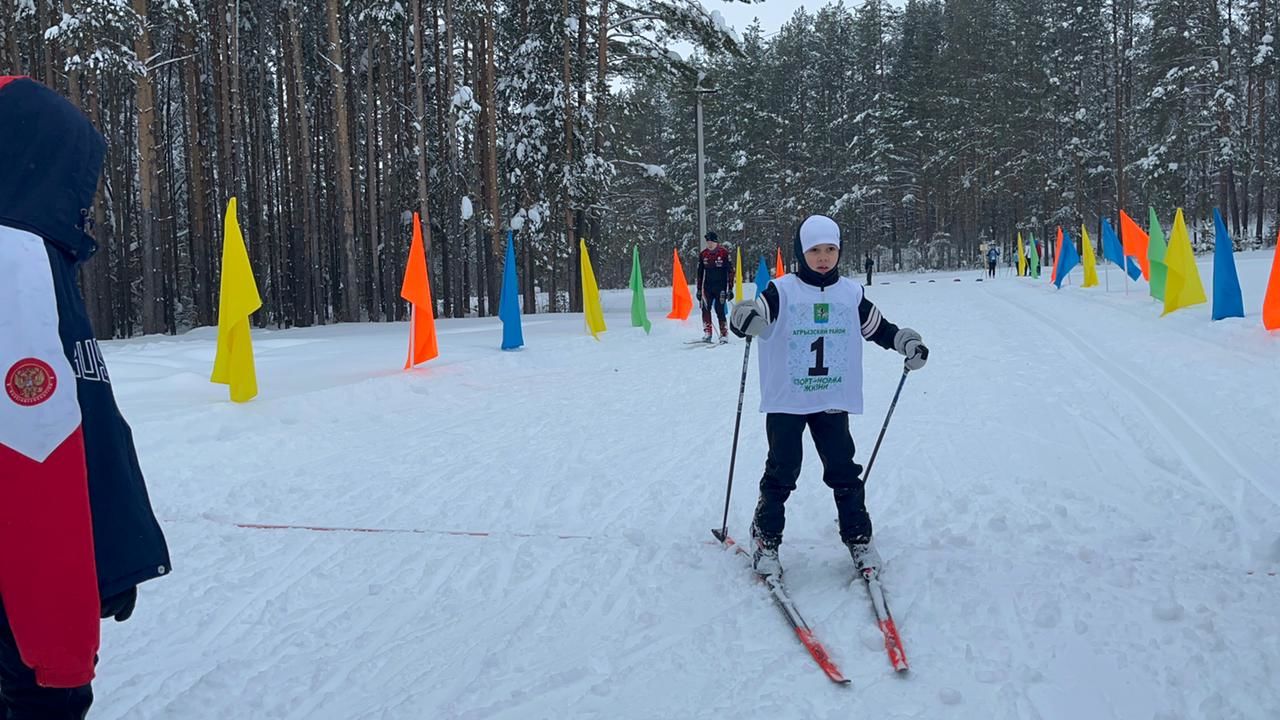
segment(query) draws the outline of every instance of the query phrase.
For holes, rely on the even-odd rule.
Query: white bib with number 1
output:
[[[845,277],[825,289],[807,285],[789,273],[772,281],[779,294],[778,318],[760,338],[760,364],[761,412],[806,414],[835,409],[861,415],[863,407],[862,386],[862,335],[858,309],[863,295],[863,287]]]

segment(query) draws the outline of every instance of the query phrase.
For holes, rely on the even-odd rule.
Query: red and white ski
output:
[[[901,639],[884,597],[883,590],[877,575],[873,573],[863,573],[862,577],[865,583],[875,611],[879,627],[884,637],[885,649],[889,659],[895,671],[902,673],[907,672],[909,667]]]
[[[768,589],[777,606],[782,612],[801,643],[808,651],[830,680],[838,684],[847,685],[850,681],[844,677],[810,627],[800,614],[779,576],[756,576]],[[732,550],[749,561],[751,557],[750,552],[725,533],[722,537],[720,529],[712,531],[726,550]]]

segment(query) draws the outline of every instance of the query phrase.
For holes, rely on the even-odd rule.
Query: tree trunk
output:
[[[410,0],[413,12],[414,76],[413,80],[415,99],[417,166],[418,170],[417,185],[417,204],[423,230],[425,250],[429,257],[432,247],[432,239],[430,227],[429,194],[427,167],[427,144],[425,108],[423,82],[423,57],[421,0]]]
[[[490,238],[490,248],[484,253],[488,293],[491,308],[496,308],[499,300],[494,259],[502,253],[502,214],[499,204],[497,147],[496,136],[496,118],[497,114],[495,68],[496,17],[493,0],[486,0],[485,20],[482,32],[484,37],[484,54],[482,64],[484,94],[482,103],[485,165],[485,194],[488,213],[488,226]]]
[[[1128,61],[1125,49],[1130,44],[1127,34],[1122,43],[1120,27],[1123,13],[1119,6],[1120,0],[1112,0],[1112,42],[1114,73],[1113,83],[1114,119],[1114,136],[1112,164],[1115,170],[1116,209],[1124,209],[1127,205],[1125,174],[1125,109],[1123,105],[1124,72],[1123,67]],[[1123,0],[1127,5],[1129,0]]]
[[[237,193],[239,189],[234,181],[234,167],[231,157],[234,150],[234,135],[231,108],[231,75],[234,71],[230,66],[234,61],[228,51],[229,36],[231,31],[228,27],[230,10],[224,8],[213,13],[210,42],[214,65],[215,85],[215,99],[217,114],[217,137],[209,145],[216,150],[217,172],[215,177],[214,206],[220,217],[229,198]],[[215,244],[214,269],[218,266],[220,255],[216,249],[221,246],[220,242]]]
[[[328,316],[324,299],[324,272],[321,262],[320,227],[318,222],[317,193],[313,182],[314,170],[312,147],[312,132],[307,105],[307,93],[302,70],[305,62],[304,49],[300,39],[300,18],[296,15],[296,3],[290,2],[285,5],[289,28],[288,37],[292,55],[291,79],[296,115],[292,118],[298,155],[297,190],[303,206],[298,271],[303,299],[299,322],[306,327],[317,321],[323,323]]]
[[[359,272],[354,232],[352,173],[350,151],[350,125],[347,106],[347,74],[343,64],[343,47],[339,21],[343,18],[340,0],[327,0],[327,18],[329,53],[329,72],[334,91],[333,109],[337,134],[335,139],[337,156],[335,171],[337,191],[338,237],[343,267],[342,319],[349,322],[360,321]]]
[[[595,84],[595,100],[593,152],[598,161],[603,159],[604,151],[604,128],[606,121],[606,104],[609,94],[607,83],[608,17],[609,0],[600,0],[596,41],[597,47],[597,62]],[[601,216],[599,212],[592,212],[590,222],[591,236],[599,241],[602,233]],[[581,85],[585,88],[587,82],[585,72]]]
[[[106,177],[105,171],[99,181],[94,210],[95,233],[100,246],[107,247],[96,260],[85,265],[87,273],[94,278],[96,312],[93,316],[95,335],[100,338],[110,338],[115,336],[117,323],[114,308],[114,286],[111,272],[113,243],[109,242],[111,238],[106,212],[107,200],[104,186]],[[100,90],[90,89],[85,96],[88,106],[88,112],[91,122],[99,129],[103,129]],[[98,88],[101,84],[94,82],[85,85],[90,88]]]
[[[253,242],[258,248],[257,256],[259,264],[254,266],[254,275],[258,278],[265,311],[258,321],[263,325],[272,322],[278,327],[283,327],[283,312],[279,266],[279,249],[282,244],[279,220],[282,212],[276,180],[278,144],[270,140],[271,130],[266,114],[267,102],[255,103],[252,114],[254,163],[256,167],[254,187],[255,206],[251,214],[256,220]],[[260,73],[256,81],[256,96],[264,99],[269,97],[264,76]]]
[[[409,137],[405,116],[412,118],[414,112],[397,100],[405,88],[413,84],[411,73],[411,37],[405,36],[380,47],[380,64],[384,71],[379,76],[379,95],[388,125],[383,136],[391,138],[392,160],[387,169],[385,187],[389,185],[389,192],[385,194],[382,213],[383,243],[382,253],[383,287],[382,307],[385,319],[393,321],[401,319],[403,305],[397,301],[400,287],[397,277],[402,277],[403,259],[408,257],[401,208],[412,208],[416,201],[416,192],[411,196],[405,189],[406,176],[412,173],[410,157],[405,143],[398,140]],[[406,25],[405,32],[412,32]]]
[[[256,135],[253,117],[245,118],[237,103],[233,103],[233,125],[237,130],[237,141],[243,140],[243,147],[249,156],[236,175],[237,186],[241,188],[237,206],[237,221],[240,227],[257,287],[264,303],[263,311],[254,314],[250,322],[257,327],[264,327],[272,310],[268,288],[264,284],[264,245],[260,219],[264,201],[261,189],[261,176],[264,169],[262,164],[260,143]],[[233,47],[238,48],[238,43],[233,42]],[[233,55],[237,58],[241,55],[237,52]],[[241,73],[237,67],[236,76]]]
[[[243,110],[240,87],[242,66],[242,60],[240,50],[240,0],[234,0],[231,5],[232,9],[230,33],[231,46],[228,65],[230,77],[229,117],[231,124],[231,134],[228,149],[230,153],[230,187],[235,191],[240,191],[243,187],[243,162],[244,152],[241,146],[244,129]]]
[[[123,159],[133,152],[136,145],[136,134],[112,127],[103,135],[120,141],[123,151],[112,158],[109,168],[109,178],[104,198],[109,225],[109,234],[117,251],[115,313],[118,319],[117,330],[125,337],[133,336],[135,326],[133,307],[134,277],[128,244],[125,239],[131,237],[130,218],[134,215],[121,211],[132,195],[131,181],[132,173],[127,171],[128,164]],[[114,105],[108,103],[104,105],[103,118],[109,127],[116,124],[112,118],[123,118],[124,114]],[[127,97],[118,83],[107,82],[107,90],[103,93],[104,99]]]
[[[446,298],[445,304],[446,314],[455,317],[466,316],[469,306],[469,284],[466,280],[466,238],[461,225],[458,205],[460,165],[454,107],[452,101],[455,91],[454,42],[454,0],[445,0],[443,22],[445,43],[439,44],[439,23],[436,24],[437,74],[437,123],[444,169],[444,179],[440,194],[443,199],[443,208],[441,249]],[[457,277],[461,273],[463,281],[462,293],[458,292]]]
[[[1256,203],[1257,211],[1255,230],[1255,242],[1258,247],[1263,247],[1264,236],[1265,192],[1267,184],[1266,158],[1269,151],[1266,141],[1266,131],[1268,123],[1268,118],[1265,111],[1267,94],[1267,78],[1265,74],[1260,80],[1261,85],[1258,103],[1258,140],[1256,149],[1258,186]],[[1258,16],[1263,19],[1264,26],[1268,26],[1267,0],[1259,0]],[[1273,74],[1275,66],[1274,59],[1269,66]]]
[[[192,295],[195,306],[195,322],[201,326],[214,324],[210,253],[211,235],[207,212],[206,165],[204,161],[207,152],[203,142],[209,135],[204,131],[205,111],[198,69],[199,59],[194,56],[197,48],[193,32],[189,27],[181,35],[182,54],[192,56],[183,62],[184,105],[186,137],[185,172],[188,183],[188,251],[191,268]]]
[[[147,335],[164,331],[164,300],[161,290],[162,277],[160,251],[157,238],[155,210],[159,202],[156,184],[155,137],[155,97],[152,73],[145,69],[136,79],[135,101],[137,113],[138,149],[139,213],[138,218],[140,233],[142,269],[142,328]],[[140,62],[146,62],[152,55],[150,33],[145,22],[147,7],[147,0],[132,0],[132,9],[144,22],[134,45],[134,51]]]
[[[377,42],[377,30],[371,27],[366,78],[366,185],[368,220],[367,226],[368,244],[368,278],[370,283],[369,306],[370,320],[382,321],[381,304],[381,274],[379,260],[380,247],[378,214],[379,182],[378,159],[381,155],[378,150],[378,135],[379,117],[375,74]]]
[[[0,67],[11,68],[15,73],[22,66],[21,57],[17,43],[18,29],[17,15],[12,12],[6,12],[0,20],[5,38],[5,55],[0,60]]]
[[[162,271],[163,275],[164,317],[166,332],[176,335],[179,321],[177,311],[184,298],[179,273],[177,207],[177,175],[174,154],[178,146],[172,141],[175,107],[172,97],[175,66],[171,64],[164,69],[162,127],[160,136],[166,138],[164,145],[164,180],[163,206],[161,214],[165,226],[163,234],[159,234],[160,226],[156,227],[157,235],[163,239],[163,256]],[[172,36],[168,55],[173,56]]]
[[[289,86],[292,59],[285,16],[282,11],[276,17],[279,43],[274,50],[273,59],[278,69],[275,85],[276,91],[279,151],[279,207],[281,216],[279,240],[277,244],[278,274],[282,304],[280,309],[285,327],[299,325],[300,305],[303,299],[298,280],[298,259],[300,212],[298,150],[291,124],[295,114],[293,93]]]
[[[569,31],[566,27],[563,31],[562,48],[562,94],[564,105],[563,125],[564,143],[562,160],[564,173],[571,174],[574,160],[573,104],[572,47]],[[561,204],[564,226],[564,233],[567,253],[570,260],[569,275],[570,280],[568,312],[581,311],[581,300],[578,296],[579,250],[574,222],[573,204],[568,177],[559,178],[561,189]],[[562,17],[570,17],[569,0],[562,0]],[[551,300],[551,311],[556,311],[557,299],[553,296]]]
[[[538,309],[537,300],[537,285],[534,272],[536,267],[533,256],[533,230],[530,226],[530,230],[513,234],[513,239],[518,237],[520,241],[518,244],[522,252],[522,265],[524,269],[522,275],[522,288],[524,300],[523,312],[529,314],[536,313]],[[527,0],[519,0],[517,12],[521,34],[527,35],[530,30],[530,23]],[[520,207],[528,208],[533,201],[529,185],[529,173],[521,173],[521,186],[519,191]],[[526,216],[524,225],[529,228],[529,222]]]
[[[462,224],[462,212],[458,205],[458,198],[461,194],[462,170],[461,138],[458,134],[453,107],[453,98],[457,80],[453,49],[453,32],[456,27],[453,0],[444,0],[444,59],[443,64],[444,84],[436,83],[445,93],[436,100],[436,105],[443,109],[442,120],[442,134],[445,180],[442,194],[444,205],[444,217],[449,226],[445,230],[443,244],[449,253],[444,261],[454,280],[446,285],[454,318],[464,318],[471,310],[471,283],[467,273],[467,236]],[[461,294],[458,290],[458,275],[461,275]],[[449,247],[452,241],[457,247]]]
[[[54,45],[41,34],[39,46],[41,51],[40,56],[40,81],[51,87],[57,87],[54,62]],[[50,27],[52,23],[48,15],[47,0],[34,0],[35,18],[37,28],[42,34],[45,29]],[[7,12],[14,12],[11,5]],[[145,60],[145,56],[140,56]]]

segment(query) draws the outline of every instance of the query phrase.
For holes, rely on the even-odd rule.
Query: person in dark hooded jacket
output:
[[[833,490],[841,536],[860,574],[873,575],[879,572],[880,558],[872,542],[872,523],[866,508],[861,466],[854,462],[855,447],[849,428],[849,413],[862,413],[862,346],[864,340],[903,354],[907,370],[923,368],[929,353],[918,332],[889,323],[865,294],[863,286],[839,275],[840,231],[834,219],[816,214],[803,221],[794,238],[798,272],[773,279],[756,301],[739,304],[732,313],[731,330],[741,337],[759,337],[761,411],[766,413],[766,433],[769,449],[752,526],[753,566],[761,576],[782,573],[778,555],[785,522],[785,502],[794,490],[801,470],[803,432],[807,426],[824,468],[823,481]]]
[[[99,645],[99,618],[128,619],[134,610],[138,584],[171,571],[167,546],[150,504],[130,431],[115,403],[109,375],[76,284],[77,268],[97,250],[88,218],[105,154],[105,141],[79,109],[50,89],[26,77],[0,77],[0,372],[5,380],[0,402],[0,718],[7,720],[56,720],[86,717],[93,698],[91,686]]]

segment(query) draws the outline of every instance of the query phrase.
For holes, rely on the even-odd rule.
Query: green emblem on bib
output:
[[[814,303],[814,324],[824,324],[829,323],[830,317],[829,303]]]

